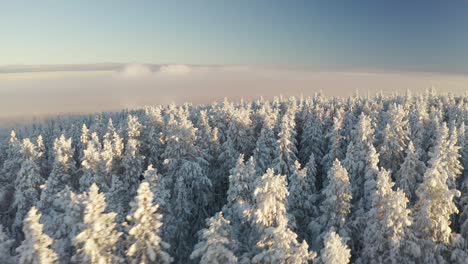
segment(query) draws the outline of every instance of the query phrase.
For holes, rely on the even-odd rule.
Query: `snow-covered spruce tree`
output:
[[[176,262],[187,263],[191,251],[196,242],[196,232],[202,228],[205,219],[209,217],[212,185],[197,162],[186,161],[182,165],[176,176],[176,182],[174,188],[174,195],[172,199],[173,208],[171,214],[169,222],[172,226],[169,244],[174,245],[170,255],[174,256]]]
[[[19,170],[21,166],[21,142],[17,139],[15,131],[11,131],[9,140],[5,152],[5,157],[3,161],[3,166],[0,171],[0,208],[2,212],[11,212],[9,213],[0,215],[0,219],[5,228],[7,229],[11,226],[14,216],[14,206],[11,202],[14,196],[15,190],[15,179]]]
[[[42,178],[47,178],[50,173],[50,168],[47,154],[47,150],[45,145],[43,135],[39,134],[36,140],[36,144],[37,150],[40,155],[37,162],[40,169],[40,174]]]
[[[403,191],[410,202],[410,204],[414,204],[416,196],[415,195],[415,191],[418,186],[418,184],[422,182],[423,175],[426,168],[424,163],[419,160],[419,152],[415,148],[411,140],[406,151],[406,156],[403,163],[400,168],[396,175],[396,182],[398,187]]]
[[[169,189],[173,189],[173,186],[177,178],[178,172],[185,161],[193,161],[205,165],[206,161],[201,156],[199,148],[195,145],[196,139],[196,133],[197,129],[194,127],[192,122],[188,119],[187,114],[179,109],[174,112],[169,113],[165,135],[166,147],[162,157],[164,160],[164,171],[166,176],[170,181]]]
[[[218,136],[218,128],[212,128],[209,122],[209,117],[207,111],[202,110],[197,123],[196,144],[200,151],[201,155],[206,162],[202,163],[203,168],[213,185],[213,196],[215,204],[213,206],[218,210],[223,206],[225,195],[224,191],[227,185],[226,178],[222,169],[223,160],[218,157],[221,151],[221,147]]]
[[[130,198],[129,191],[129,184],[122,179],[121,176],[113,175],[109,190],[105,194],[107,203],[107,211],[113,212],[117,214],[116,218],[116,222],[120,222],[124,221],[126,214],[130,208],[128,202]]]
[[[351,257],[351,251],[347,246],[345,242],[338,234],[333,231],[329,231],[324,238],[324,246],[320,253],[320,258],[318,258],[317,263],[324,264],[349,264]]]
[[[445,245],[449,244],[452,231],[451,226],[451,215],[459,212],[454,202],[454,198],[460,195],[459,191],[455,189],[449,189],[448,184],[449,174],[446,165],[443,161],[443,153],[448,150],[444,149],[446,137],[445,129],[441,129],[439,136],[434,149],[430,154],[429,166],[424,175],[424,179],[421,185],[417,188],[416,192],[418,200],[415,206],[415,221],[414,226],[416,231],[420,238]]]
[[[307,228],[312,218],[317,214],[316,199],[316,191],[313,187],[314,182],[310,182],[310,179],[307,174],[307,168],[302,169],[299,161],[296,161],[294,165],[294,169],[289,177],[288,192],[289,192],[288,201],[288,213],[294,217],[293,225],[295,231],[301,240],[305,239],[309,240]]]
[[[72,262],[98,264],[108,264],[115,263],[121,260],[119,256],[115,254],[117,243],[122,233],[116,231],[116,224],[114,221],[117,213],[105,213],[106,204],[104,194],[99,192],[99,189],[97,185],[93,183],[89,190],[85,210],[83,227],[81,231],[76,237],[74,241],[74,245],[76,252],[72,258]]]
[[[256,226],[258,237],[256,248],[256,253],[252,260],[253,263],[307,263],[314,258],[316,254],[308,251],[308,245],[306,241],[299,243],[297,240],[297,236],[288,226],[288,216],[286,210],[286,206],[288,193],[286,180],[286,176],[275,175],[273,169],[268,169],[264,175],[256,181],[254,194],[256,204],[254,214],[254,222]]]
[[[147,181],[142,183],[141,183],[134,201],[131,204],[131,209],[130,213],[127,217],[128,225],[128,235],[126,239],[126,243],[128,247],[126,253],[129,263],[137,264],[162,263],[168,263],[172,262],[172,259],[166,251],[170,246],[160,238],[160,232],[162,225],[162,216],[158,211],[158,204],[153,205],[153,194]]]
[[[104,169],[103,162],[101,158],[101,153],[102,147],[97,133],[93,132],[90,139],[87,143],[84,151],[83,158],[81,164],[81,168],[82,174],[79,180],[79,188],[80,192],[86,192],[93,183],[96,183],[101,189],[106,190],[110,187],[108,185],[105,181],[104,175],[105,175]]]
[[[136,192],[138,187],[140,177],[143,171],[143,163],[144,157],[141,155],[139,150],[140,146],[140,137],[142,126],[138,120],[136,116],[129,115],[127,123],[127,134],[128,138],[125,145],[125,149],[122,160],[122,165],[124,169],[124,172],[121,179],[128,187],[128,192],[129,198],[133,196]]]
[[[226,177],[229,175],[229,170],[235,166],[239,154],[243,154],[250,158],[255,147],[255,141],[253,135],[252,121],[250,118],[250,109],[238,108],[240,109],[233,109],[229,110],[230,120],[225,120],[229,122],[226,133],[226,140],[222,144],[222,150],[220,157],[224,162],[224,170]]]
[[[211,146],[214,142],[213,143],[213,138],[212,129],[209,123],[209,118],[206,110],[202,110],[199,115],[197,124],[196,125],[197,129],[196,136],[197,136],[196,143],[200,150],[202,157],[208,162],[207,165],[213,162],[215,157],[212,155],[215,153],[211,153]]]
[[[164,124],[161,107],[145,107],[145,114],[148,120],[145,125],[146,129],[142,130],[142,139],[143,143],[141,146],[143,155],[147,157],[148,164],[152,164],[158,169],[162,168],[162,162],[161,156],[164,151],[164,143],[162,139],[163,134],[162,132]]]
[[[252,211],[254,206],[253,191],[256,174],[255,164],[252,156],[248,161],[244,162],[244,156],[240,155],[236,166],[231,170],[231,174],[229,177],[229,188],[227,192],[227,203],[223,206],[222,211],[227,221],[229,221],[233,231],[233,238],[240,243],[239,244],[235,252],[241,262],[250,259],[249,253],[255,242],[251,235],[253,230],[252,221]]]
[[[377,178],[377,187],[372,198],[372,207],[367,214],[367,223],[368,227],[365,229],[363,238],[364,242],[364,247],[361,253],[360,260],[364,263],[371,263],[376,260],[379,263],[398,263],[402,261],[407,260],[409,256],[402,256],[402,243],[407,237],[407,233],[412,222],[410,216],[410,211],[407,207],[408,200],[402,191],[393,191],[392,189],[394,184],[391,179],[388,171],[382,169]]]
[[[341,164],[339,160],[335,160],[328,174],[328,183],[322,191],[323,200],[320,206],[320,212],[318,217],[311,222],[309,226],[311,230],[311,239],[313,239],[315,245],[319,245],[326,232],[333,229],[344,238],[349,238],[350,236],[347,224],[347,220],[351,211],[351,202],[352,198],[351,187],[348,174],[345,168]]]
[[[9,239],[8,237],[3,230],[3,226],[1,224],[0,227],[0,263],[8,264],[12,264],[16,262],[17,262],[16,258],[12,256],[11,251],[11,249],[15,241],[13,239]]]
[[[383,131],[383,141],[379,151],[380,162],[380,166],[394,173],[398,171],[404,160],[404,150],[406,149],[409,139],[408,123],[407,116],[408,114],[401,105],[392,104],[388,112],[389,119],[386,126]]]
[[[315,104],[306,108],[303,119],[304,120],[302,130],[302,134],[300,138],[300,142],[299,159],[303,164],[307,163],[310,156],[313,153],[315,157],[324,157],[324,139],[323,135],[324,131],[322,124],[322,120],[321,116],[322,114],[321,104]]]
[[[365,211],[369,210],[371,208],[373,199],[372,197],[376,187],[376,182],[377,176],[379,172],[378,161],[379,163],[379,158],[378,154],[373,146],[374,145],[370,145],[367,153],[365,162],[366,166],[364,177],[364,186],[362,201],[362,205]]]
[[[313,193],[317,193],[318,191],[319,173],[317,167],[316,159],[313,153],[312,153],[309,158],[307,163],[304,168],[306,169],[306,178],[311,192]],[[327,181],[325,179],[325,181],[321,183],[323,184]]]
[[[21,165],[21,142],[17,138],[15,131],[11,131],[7,149],[6,150],[6,158],[4,161],[0,176],[2,184],[11,184],[16,177]]]
[[[461,164],[462,162],[463,171],[462,175],[464,180],[468,180],[468,124],[461,123],[458,133],[459,137],[458,144],[460,146]],[[468,118],[467,116],[467,121],[465,122],[468,122]]]
[[[40,175],[40,169],[38,163],[38,159],[41,154],[37,150],[36,146],[28,139],[24,139],[20,147],[21,157],[21,167],[15,180],[15,191],[13,205],[17,210],[13,227],[13,233],[16,238],[21,238],[21,229],[23,222],[23,220],[30,208],[38,202],[40,197],[40,185],[44,182]]]
[[[420,97],[416,97],[414,102],[410,110],[409,117],[410,137],[414,145],[416,150],[422,152],[426,151],[426,133],[427,135],[426,127],[429,121],[429,117],[427,111],[427,102]]]
[[[463,174],[461,182],[460,215],[459,217],[460,233],[464,240],[468,242],[468,131],[465,130],[465,125],[463,124],[459,132],[461,141],[460,142],[460,146],[463,146],[461,150],[462,163],[464,168]]]
[[[43,225],[39,222],[41,215],[34,206],[29,211],[24,221],[23,230],[25,237],[24,241],[21,244],[15,251],[19,254],[18,259],[18,263],[23,264],[33,264],[54,263],[58,263],[57,255],[51,248],[52,244],[54,243],[53,239],[43,232]]]
[[[336,159],[343,160],[345,156],[343,149],[343,138],[342,134],[343,124],[343,111],[340,107],[335,113],[335,115],[333,118],[333,124],[330,132],[327,133],[326,137],[329,143],[328,151],[325,155],[322,160],[323,170],[325,172],[329,171],[333,164]]]
[[[296,137],[294,113],[286,112],[282,118],[279,126],[280,130],[278,136],[279,138],[276,145],[277,147],[276,154],[278,155],[273,161],[274,167],[277,173],[283,175],[289,175],[293,172],[294,168],[294,162],[297,160]]]
[[[79,144],[79,160],[82,161],[84,157],[85,152],[83,152],[87,149],[89,141],[91,140],[89,130],[86,124],[84,123],[82,126],[81,130],[81,134]]]
[[[168,188],[167,178],[158,173],[157,169],[150,165],[149,165],[147,169],[144,173],[144,181],[148,183],[151,190],[154,198],[153,203],[160,205],[158,211],[165,216],[170,209],[169,207],[169,203],[171,196],[170,190]]]
[[[74,150],[72,147],[72,143],[71,138],[66,139],[63,133],[60,137],[55,140],[53,148],[54,152],[54,160],[51,173],[48,178],[42,191],[38,205],[38,207],[45,215],[50,207],[56,198],[56,194],[63,190],[67,186],[74,187],[72,183],[72,178],[74,175],[74,165],[73,156]]]
[[[251,211],[254,203],[253,198],[253,186],[255,178],[255,165],[252,158],[245,164],[243,155],[239,155],[237,165],[231,170],[231,174],[229,177],[229,188],[227,192],[227,202],[223,208],[223,213],[235,228],[245,224],[246,222],[251,220]]]
[[[111,184],[113,174],[114,175],[121,175],[121,165],[124,148],[124,144],[122,139],[114,127],[112,119],[109,119],[108,123],[107,130],[103,138],[103,144],[101,154],[101,158],[105,168],[105,173],[104,177],[107,184]]]
[[[276,137],[274,133],[274,122],[276,121],[276,117],[272,115],[273,116],[267,116],[263,122],[263,125],[261,129],[260,134],[256,143],[256,147],[254,151],[254,157],[256,162],[257,170],[257,174],[261,175],[269,168],[273,166],[273,162],[278,155],[277,142]]]
[[[348,146],[345,160],[342,162],[348,172],[350,177],[350,181],[352,185],[353,200],[355,203],[360,201],[364,196],[363,190],[365,179],[364,175],[370,170],[374,170],[375,168],[369,164],[371,155],[375,157],[376,155],[371,152],[371,148],[375,154],[375,151],[373,144],[373,138],[374,130],[371,126],[371,121],[369,117],[362,113],[359,120],[356,124],[351,134],[351,141]]]
[[[73,241],[77,234],[79,233],[83,223],[83,218],[85,206],[84,204],[87,199],[86,193],[82,194],[75,194],[67,185],[63,190],[57,193],[46,218],[43,214],[41,222],[44,223],[44,227],[45,233],[49,234],[55,241],[53,245],[53,250],[57,253],[59,262],[62,263],[69,263],[71,258],[74,253]]]
[[[438,132],[439,133],[438,138],[446,138],[442,142],[442,147],[444,151],[441,153],[441,157],[442,161],[445,165],[444,168],[446,169],[448,178],[447,183],[449,188],[452,189],[457,188],[458,177],[462,174],[463,168],[460,161],[461,160],[461,156],[459,152],[460,148],[457,143],[458,137],[457,130],[453,129],[449,132],[445,122],[444,122]]]
[[[200,258],[200,264],[231,264],[238,263],[238,259],[233,252],[233,248],[237,244],[233,237],[230,222],[224,218],[221,212],[206,220],[207,225],[207,229],[202,229],[199,233],[199,241],[196,245],[190,257],[192,259],[196,259]]]

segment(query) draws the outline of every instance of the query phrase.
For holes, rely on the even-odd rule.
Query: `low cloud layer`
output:
[[[96,65],[33,66],[16,66],[0,67],[0,123],[9,120],[62,113],[84,113],[132,108],[144,105],[190,102],[198,104],[222,100],[225,96],[233,100],[284,95],[308,96],[321,91],[328,96],[348,96],[359,90],[361,94],[383,91],[387,93],[396,92],[402,93],[409,89],[416,93],[421,92],[430,87],[434,87],[439,91],[450,91],[456,93],[462,93],[468,89],[468,76],[425,73],[357,72],[325,72],[303,69],[274,68],[239,66],[192,66],[186,65],[100,64]]]

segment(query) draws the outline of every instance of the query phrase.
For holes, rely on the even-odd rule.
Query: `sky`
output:
[[[0,1],[0,122],[18,118],[69,112],[75,113],[112,110],[149,104],[192,101],[199,103],[207,103],[224,97],[239,98],[270,97],[276,95],[312,95],[320,90],[329,95],[351,95],[357,88],[363,92],[421,90],[435,86],[438,90],[462,93],[468,89],[468,0],[441,1],[437,0],[413,1],[356,0],[352,1],[334,0],[239,0],[231,1],[209,0],[173,0],[169,1],[149,0],[79,0],[48,0],[36,1],[16,0],[12,1]]]
[[[330,0],[325,1],[311,0],[242,0],[230,1],[208,0],[175,0],[169,1],[147,0],[79,0],[53,0],[33,1],[0,1],[0,33],[2,44],[0,50],[0,65],[19,64],[82,64],[111,62],[126,63],[150,63],[282,65],[309,66],[324,68],[344,67],[348,68],[412,70],[450,72],[468,72],[468,35],[465,30],[468,23],[468,1],[463,0],[441,1],[437,0],[411,1],[358,0],[354,1]]]

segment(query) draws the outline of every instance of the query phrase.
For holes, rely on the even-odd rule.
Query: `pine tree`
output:
[[[238,263],[238,258],[233,254],[232,248],[236,243],[232,236],[232,232],[230,222],[223,217],[222,213],[217,213],[215,216],[210,218],[206,221],[208,228],[202,229],[199,233],[199,243],[195,244],[195,248],[190,257],[192,259],[201,258],[199,263],[204,264],[216,263],[214,264],[231,264]]]
[[[86,203],[83,229],[76,237],[74,241],[74,245],[76,249],[76,254],[71,258],[74,262],[98,264],[117,263],[120,258],[115,253],[118,241],[121,234],[120,232],[116,231],[116,225],[114,222],[116,215],[115,213],[105,213],[106,204],[104,194],[100,193],[96,184],[92,184],[89,190],[88,197]]]
[[[413,204],[415,200],[415,191],[418,185],[418,184],[422,182],[422,177],[426,168],[423,162],[419,160],[419,152],[416,151],[414,145],[410,140],[408,147],[406,151],[406,155],[405,159],[398,172],[396,178],[397,182],[397,186],[404,192],[409,201]]]
[[[351,255],[351,251],[347,246],[345,242],[338,234],[333,231],[329,231],[324,238],[324,246],[320,253],[320,258],[318,263],[329,264],[346,264],[350,262]]]
[[[286,206],[288,193],[286,181],[286,176],[275,175],[273,169],[268,169],[264,175],[256,181],[256,188],[254,193],[256,205],[254,213],[254,222],[257,227],[259,238],[257,242],[257,253],[252,260],[253,263],[307,263],[315,257],[315,253],[308,251],[308,246],[306,241],[299,243],[297,240],[297,236],[288,226],[288,219],[286,210]]]
[[[55,252],[50,248],[54,242],[53,240],[43,232],[43,225],[39,222],[41,215],[34,206],[29,211],[27,216],[24,222],[23,231],[25,235],[25,240],[21,244],[16,250],[17,254],[19,252],[18,263],[23,264],[32,264],[53,263],[57,263],[57,256]]]
[[[139,264],[154,263],[171,263],[172,259],[166,251],[170,246],[160,238],[160,232],[162,225],[162,215],[158,213],[158,205],[153,205],[153,194],[147,181],[142,183],[141,183],[134,201],[131,204],[131,208],[130,215],[126,217],[129,222],[128,232],[128,236],[125,243],[129,246],[126,253],[129,263]]]

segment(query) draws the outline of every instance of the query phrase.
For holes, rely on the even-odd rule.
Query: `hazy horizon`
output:
[[[149,105],[190,102],[196,104],[205,104],[221,100],[226,97],[233,100],[258,98],[262,96],[268,98],[281,95],[288,96],[311,96],[320,91],[327,96],[348,96],[354,94],[357,90],[363,94],[373,94],[382,91],[388,94],[393,92],[404,93],[407,89],[417,94],[432,87],[441,92],[463,93],[468,85],[468,76],[459,74],[383,71],[331,71],[296,67],[224,66],[180,65],[108,64],[100,65],[63,65],[0,67],[0,123],[8,121],[25,120],[37,117],[72,113],[76,114],[118,110],[126,108],[134,108]]]

